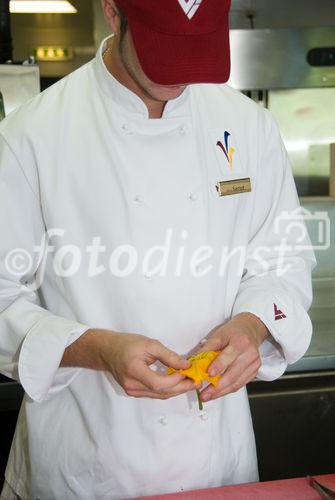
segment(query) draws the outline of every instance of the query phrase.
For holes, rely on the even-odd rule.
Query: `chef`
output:
[[[277,378],[309,348],[312,327],[307,312],[311,302],[311,270],[315,260],[306,235],[296,232],[299,204],[290,166],[277,128],[269,112],[224,84],[229,77],[228,0],[103,0],[104,13],[114,36],[103,41],[94,59],[9,115],[0,125],[0,372],[19,381],[25,391],[6,471],[6,480],[2,494],[5,499],[109,500],[203,488],[258,480],[257,461],[246,384],[255,378],[269,381]],[[215,351],[220,353],[209,368],[209,374],[222,374],[218,386],[197,384],[178,370],[188,368],[190,352]],[[204,407],[200,411],[195,389],[200,390]],[[168,376],[168,366],[177,370]]]

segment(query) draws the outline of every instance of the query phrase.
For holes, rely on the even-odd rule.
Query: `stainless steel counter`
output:
[[[299,361],[289,367],[288,372],[314,372],[320,370],[335,370],[335,256],[335,199],[326,197],[322,198],[301,198],[302,207],[313,216],[311,217],[306,216],[306,224],[312,242],[315,246],[315,253],[317,264],[313,271],[313,302],[312,307],[309,313],[313,324],[313,335],[311,344],[305,356]],[[322,216],[327,215],[329,219],[329,238],[328,245],[322,245],[318,249],[320,235],[318,225],[313,223],[313,217],[316,215]]]
[[[301,360],[294,364],[289,366],[287,372],[305,372],[330,369],[335,369],[335,308],[315,308],[310,311],[310,315],[313,323],[313,335],[311,344],[306,354]]]

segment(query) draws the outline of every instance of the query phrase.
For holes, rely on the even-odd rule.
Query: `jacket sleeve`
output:
[[[0,370],[3,374],[20,382],[28,396],[37,402],[47,399],[68,385],[79,372],[81,368],[60,368],[59,365],[65,349],[69,345],[90,327],[74,320],[55,315],[41,306],[41,302],[34,283],[40,269],[40,258],[36,249],[41,243],[45,230],[38,193],[39,194],[37,177],[27,175],[3,136],[0,135],[0,318]]]
[[[251,312],[261,319],[268,329],[271,335],[260,347],[261,365],[257,378],[263,380],[274,380],[284,373],[288,364],[294,363],[304,355],[309,346],[312,333],[312,324],[307,312],[312,302],[312,290],[311,271],[316,263],[304,220],[304,214],[300,207],[292,172],[285,149],[276,124],[267,110],[261,110],[264,115],[259,136],[261,152],[258,167],[258,171],[254,179],[254,204],[245,264],[242,278],[232,312],[233,316],[242,312]]]

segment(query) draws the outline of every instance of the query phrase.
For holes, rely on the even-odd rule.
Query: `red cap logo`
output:
[[[183,10],[189,19],[191,20],[195,14],[203,0],[178,0]]]

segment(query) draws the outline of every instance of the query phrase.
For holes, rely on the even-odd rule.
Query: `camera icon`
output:
[[[296,250],[327,250],[330,248],[331,232],[331,226],[328,212],[324,211],[311,212],[303,207],[299,207],[291,212],[286,211],[277,216],[274,225],[275,234],[289,240]]]

